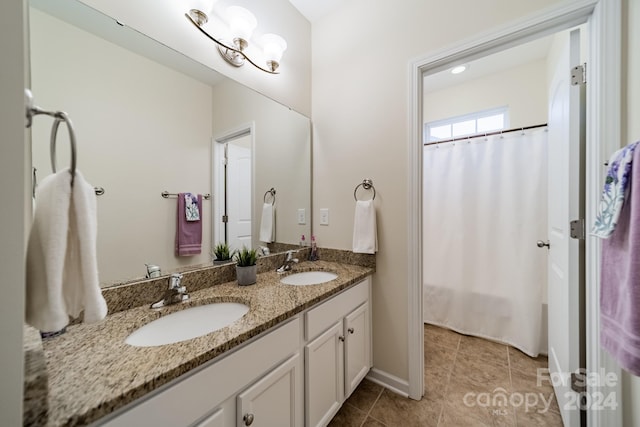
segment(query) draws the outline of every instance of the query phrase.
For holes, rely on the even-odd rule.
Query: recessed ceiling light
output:
[[[465,71],[468,67],[467,65],[459,65],[450,70],[452,74],[459,74]]]

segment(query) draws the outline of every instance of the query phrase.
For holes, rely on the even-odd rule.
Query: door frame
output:
[[[408,152],[408,254],[408,329],[409,397],[418,400],[424,395],[424,343],[422,307],[423,290],[422,251],[422,237],[423,107],[423,77],[425,73],[433,73],[447,69],[459,62],[467,62],[528,41],[588,22],[589,40],[589,53],[587,99],[586,224],[592,224],[596,212],[604,171],[604,160],[621,145],[621,107],[619,102],[621,91],[621,0],[577,0],[569,3],[564,2],[512,22],[411,61],[409,65],[409,133],[410,141]],[[620,406],[622,395],[620,368],[599,345],[599,275],[600,243],[597,238],[587,237],[586,242],[586,340],[587,370],[591,373],[607,372],[617,375],[618,380],[614,386],[605,390],[601,387],[598,392],[614,392]],[[590,411],[588,418],[588,426],[622,426],[622,411],[616,410]]]
[[[211,187],[213,191],[212,198],[212,211],[211,244],[213,248],[217,244],[216,237],[221,235],[221,224],[220,219],[222,215],[222,204],[218,202],[218,196],[224,193],[224,184],[221,178],[225,172],[220,166],[219,160],[224,156],[224,144],[234,139],[248,134],[251,139],[251,149],[252,153],[251,162],[251,203],[252,225],[252,237],[253,235],[253,218],[255,214],[255,131],[255,122],[252,121],[220,133],[219,135],[212,138],[211,145],[211,157],[212,161],[211,180]]]

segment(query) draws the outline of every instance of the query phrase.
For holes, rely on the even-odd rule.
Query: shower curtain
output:
[[[540,350],[543,297],[546,293],[547,273],[547,251],[536,246],[537,240],[547,240],[547,135],[545,129],[535,129],[523,135],[521,131],[424,147],[423,261],[424,321],[449,328],[465,334],[478,336],[510,344],[531,356],[537,356]]]

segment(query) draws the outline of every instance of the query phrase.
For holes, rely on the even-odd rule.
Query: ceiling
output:
[[[312,23],[317,21],[335,10],[347,0],[289,0],[292,5],[304,16]]]
[[[469,67],[464,73],[454,75],[447,71],[425,76],[423,90],[427,92],[441,89],[479,78],[503,70],[527,63],[546,58],[552,42],[552,35],[473,61],[468,63]],[[342,6],[347,0],[289,0],[294,7],[313,24]]]
[[[455,75],[448,70],[425,76],[423,84],[424,92],[430,92],[441,89],[460,84],[464,82],[477,79],[487,75],[538,60],[545,59],[547,56],[552,42],[553,36],[547,36],[485,57],[466,63],[469,67],[465,72]]]

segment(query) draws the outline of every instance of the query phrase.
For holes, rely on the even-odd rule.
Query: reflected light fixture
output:
[[[456,66],[455,67],[451,69],[451,73],[454,74],[459,74],[467,70],[468,66],[464,64]]]
[[[207,5],[205,1],[201,0],[185,15],[193,25],[207,37],[218,45],[218,51],[227,62],[234,66],[239,67],[248,62],[262,71],[272,74],[280,74],[277,70],[284,52],[287,48],[287,43],[283,38],[275,34],[264,34],[261,38],[260,43],[266,63],[266,67],[260,66],[248,56],[246,51],[253,32],[257,26],[257,18],[248,10],[238,6],[231,6],[226,9],[227,21],[232,39],[231,43],[215,38],[202,28],[209,20],[208,13],[212,7]]]

